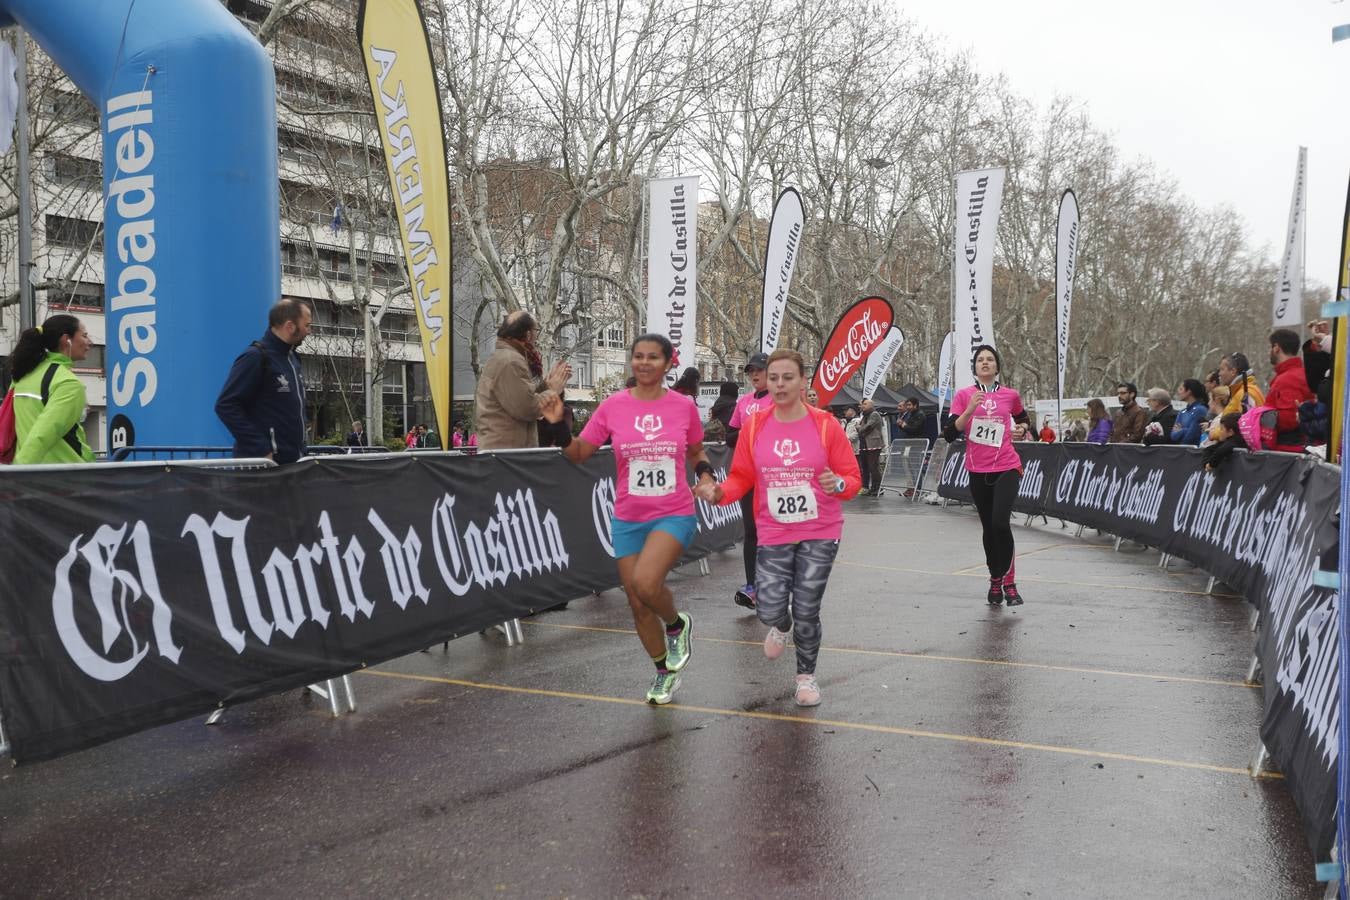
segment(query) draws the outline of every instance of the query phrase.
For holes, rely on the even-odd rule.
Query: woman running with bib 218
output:
[[[555,427],[555,437],[565,456],[574,463],[582,463],[611,437],[617,470],[615,507],[612,522],[612,541],[621,580],[629,601],[639,637],[658,670],[646,696],[650,704],[669,703],[680,683],[676,673],[684,668],[691,654],[692,624],[688,614],[676,611],[672,594],[664,581],[695,535],[697,524],[693,496],[685,479],[685,461],[694,462],[697,475],[711,484],[715,476],[703,448],[703,428],[695,401],[663,386],[674,352],[671,342],[663,335],[647,334],[637,338],[629,354],[636,386],[613,394],[600,404],[576,440],[566,428]],[[555,425],[563,419],[562,403],[555,396],[542,408],[543,417]]]
[[[983,543],[990,579],[987,602],[992,605],[1016,606],[1023,603],[1015,583],[1014,540],[1011,524],[1012,506],[1017,496],[1021,475],[1021,461],[1011,442],[1025,434],[1029,421],[1018,392],[997,382],[1002,360],[991,345],[976,347],[972,362],[976,383],[958,391],[952,402],[952,410],[963,410],[944,430],[944,437],[951,442],[964,435],[966,439],[965,465],[970,475],[970,490],[983,527]]]
[[[779,349],[768,357],[767,382],[774,406],[753,414],[744,426],[736,448],[730,476],[720,485],[701,482],[694,491],[708,503],[732,504],[752,489],[758,533],[756,566],[757,616],[769,629],[764,642],[764,654],[772,660],[781,655],[792,631],[796,650],[795,700],[801,706],[818,706],[822,696],[814,673],[821,640],[820,606],[842,533],[843,517],[840,501],[854,497],[862,486],[856,457],[842,426],[827,412],[807,406],[803,399],[804,367],[800,353]]]

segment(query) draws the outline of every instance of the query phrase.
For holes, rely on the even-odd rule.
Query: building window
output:
[[[584,360],[572,360],[572,374],[567,383],[568,386],[576,388],[586,388],[592,386],[592,381],[590,375],[590,364]]]
[[[610,322],[602,329],[598,343],[600,347],[614,349],[626,349],[626,330],[623,321]]]
[[[282,269],[284,274],[302,277],[317,277],[320,273],[333,280],[344,282],[352,282],[352,258],[349,252],[321,247],[312,247],[284,240],[281,245]],[[377,287],[392,288],[398,287],[403,283],[397,262],[376,258],[370,261],[371,283]],[[359,254],[356,258],[358,272],[363,273],[367,264]]]
[[[372,269],[371,281],[372,285],[388,288],[396,288],[401,286],[403,281],[400,268],[396,262],[386,262],[379,260],[374,260],[371,265]]]
[[[104,307],[104,286],[99,283],[76,281],[60,287],[47,289],[47,305],[53,309],[59,308],[102,311]]]
[[[96,252],[101,252],[103,235],[101,223],[55,215],[46,215],[45,222],[48,243],[54,246],[80,250],[91,248]]]
[[[56,91],[50,106],[50,112],[56,123],[79,124],[88,125],[97,128],[99,124],[99,116],[97,108],[82,94],[62,91]]]
[[[355,119],[352,113],[368,108],[371,102],[368,94],[363,94],[349,86],[336,83],[325,78],[293,71],[280,64],[276,69],[276,82],[279,93],[310,107],[340,108],[344,117]]]
[[[420,341],[420,332],[414,316],[396,313],[386,313],[382,318],[380,326],[380,336],[385,341],[407,343]]]
[[[232,14],[251,22],[258,23],[264,21],[269,11],[268,6],[253,0],[227,0],[227,7]]]
[[[62,154],[53,154],[51,157],[53,178],[57,183],[80,186],[92,190],[101,188],[102,179],[101,172],[101,165],[100,161]]]

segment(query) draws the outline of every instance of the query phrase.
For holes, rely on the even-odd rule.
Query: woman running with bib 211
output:
[[[803,400],[804,366],[800,353],[779,349],[768,357],[767,382],[774,406],[753,414],[743,428],[734,455],[731,473],[721,485],[701,481],[694,491],[708,503],[730,504],[753,490],[758,537],[756,564],[757,616],[769,629],[764,642],[764,655],[773,660],[782,654],[791,630],[796,648],[795,700],[801,706],[818,706],[822,696],[814,673],[821,641],[820,606],[842,534],[843,516],[840,501],[856,496],[862,485],[858,463],[842,426],[827,412],[807,406]]]
[[[966,439],[965,466],[970,476],[970,490],[983,527],[983,543],[990,579],[987,602],[994,606],[1006,601],[1008,606],[1022,605],[1023,601],[1015,584],[1014,539],[1011,524],[1012,507],[1019,490],[1022,466],[1012,441],[1025,435],[1029,418],[1016,391],[999,383],[1001,360],[992,345],[982,345],[976,348],[972,362],[976,383],[958,391],[952,401],[952,410],[964,410],[944,430],[944,436],[949,443],[964,435]]]
[[[669,703],[680,683],[677,673],[684,668],[691,654],[692,624],[688,614],[676,611],[672,594],[664,581],[694,537],[697,527],[693,496],[685,479],[685,461],[693,462],[698,477],[711,483],[715,477],[703,447],[703,431],[699,411],[693,399],[663,386],[675,351],[667,337],[650,333],[636,338],[629,355],[636,386],[611,395],[600,404],[576,440],[565,427],[556,427],[563,417],[562,403],[555,395],[542,409],[543,418],[555,424],[555,437],[565,456],[574,463],[582,463],[611,437],[617,470],[616,499],[612,523],[612,542],[622,584],[628,597],[639,637],[657,669],[646,699],[653,704]]]

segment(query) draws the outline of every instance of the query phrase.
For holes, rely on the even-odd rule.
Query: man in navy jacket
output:
[[[269,331],[237,357],[215,404],[215,411],[235,439],[234,456],[239,457],[266,457],[281,465],[293,462],[305,454],[305,389],[299,356],[295,351],[310,333],[312,318],[310,307],[302,301],[282,298],[269,311]]]

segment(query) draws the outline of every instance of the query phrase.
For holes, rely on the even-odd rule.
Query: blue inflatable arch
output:
[[[265,311],[280,295],[279,214],[274,74],[271,61],[254,37],[215,0],[0,0],[0,25],[21,24],[99,110],[103,142],[106,351],[109,448],[138,445],[228,445],[233,442],[213,412],[213,404],[233,358],[266,329]]]

